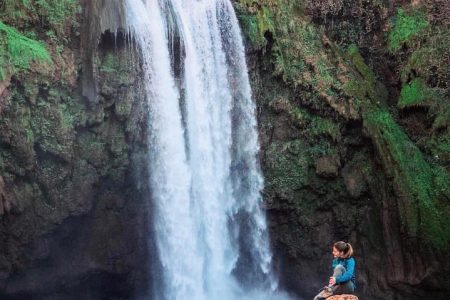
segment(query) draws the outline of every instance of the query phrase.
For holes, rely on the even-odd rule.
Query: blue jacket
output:
[[[336,283],[339,284],[344,283],[350,280],[356,288],[355,264],[356,264],[354,257],[349,257],[351,258],[342,259],[344,258],[339,258],[333,259],[332,264],[333,271],[336,266],[340,264],[341,265],[346,269],[345,273],[340,276],[336,277]]]

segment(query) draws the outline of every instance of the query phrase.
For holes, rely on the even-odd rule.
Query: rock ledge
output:
[[[344,294],[342,295],[336,295],[326,298],[328,300],[359,300],[357,296],[348,294]]]

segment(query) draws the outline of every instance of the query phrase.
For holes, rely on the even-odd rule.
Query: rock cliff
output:
[[[316,1],[241,1],[236,3],[246,39],[254,93],[258,104],[263,166],[266,182],[265,196],[277,266],[284,287],[311,298],[329,276],[332,242],[347,239],[356,249],[358,293],[366,299],[446,299],[450,294],[445,274],[449,269],[447,249],[449,244],[449,177],[448,162],[449,116],[447,74],[448,47],[439,47],[448,38],[448,22],[435,12],[439,4],[428,1]]]
[[[135,88],[140,70],[132,50],[127,48],[122,24],[124,19],[121,1],[48,1],[4,1],[0,6],[0,65],[2,77],[0,87],[0,175],[0,299],[67,299],[134,298],[148,291],[150,263],[147,249],[152,246],[148,239],[149,227],[147,223],[148,206],[147,197],[145,109]],[[36,51],[44,53],[41,57],[33,56]]]

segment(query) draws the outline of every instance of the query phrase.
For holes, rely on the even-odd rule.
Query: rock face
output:
[[[448,250],[450,236],[448,230],[450,189],[437,182],[449,182],[448,160],[439,148],[445,146],[449,138],[449,122],[450,108],[440,100],[431,100],[433,92],[444,88],[448,104],[448,80],[441,62],[424,54],[429,50],[447,57],[448,49],[436,50],[422,33],[433,34],[432,40],[445,40],[440,31],[444,19],[430,24],[422,18],[436,20],[437,4],[397,2],[364,1],[358,4],[351,1],[266,1],[235,1],[246,38],[254,96],[258,106],[261,142],[263,147],[262,164],[266,186],[264,193],[277,269],[283,287],[305,298],[312,298],[331,275],[331,245],[338,240],[350,241],[355,249],[358,295],[365,299],[446,299],[450,297],[449,282],[443,274],[450,271]],[[422,24],[423,31],[408,32],[408,37],[397,39],[405,31],[401,20]],[[414,98],[411,87],[425,96]],[[431,74],[426,66],[432,65],[437,73]],[[424,80],[420,84],[412,80],[418,77]],[[414,60],[420,56],[424,61]]]
[[[315,163],[316,173],[318,176],[325,177],[337,177],[338,175],[340,164],[339,158],[335,156],[324,156],[316,159]]]
[[[87,98],[92,102],[97,102],[99,94],[96,77],[100,75],[95,65],[94,61],[98,56],[98,46],[100,41],[101,35],[107,32],[113,35],[117,34],[120,30],[124,28],[125,20],[125,9],[123,0],[114,1],[102,0],[89,1],[83,0],[81,4],[83,8],[83,14],[82,31],[80,43],[83,67],[82,86],[82,95]]]
[[[67,3],[63,10],[66,15],[56,22],[60,15],[34,15],[37,11],[42,12],[42,2],[24,6],[21,2],[9,1],[6,5],[0,7],[0,15],[3,21],[24,31],[33,32],[37,39],[44,40],[52,56],[53,65],[31,65],[30,70],[11,74],[0,85],[0,246],[0,299],[127,299],[138,298],[149,293],[151,240],[148,235],[150,230],[147,220],[149,212],[146,167],[146,109],[134,87],[140,77],[129,50],[119,29],[124,20],[119,1],[83,1],[84,14],[74,15],[79,10]],[[24,19],[14,17],[14,10],[20,10]],[[51,28],[46,32],[38,28]],[[49,14],[54,10],[43,10]]]

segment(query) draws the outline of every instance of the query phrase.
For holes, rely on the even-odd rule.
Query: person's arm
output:
[[[346,272],[340,276],[336,277],[336,283],[338,284],[343,283],[349,281],[352,277],[354,272],[355,266],[355,261],[353,257],[347,261],[347,265]]]
[[[332,260],[332,264],[331,265],[333,271],[335,268],[339,263],[338,262],[338,258],[337,260],[336,258]],[[335,285],[336,283],[335,277],[330,277],[329,282],[329,286]]]

